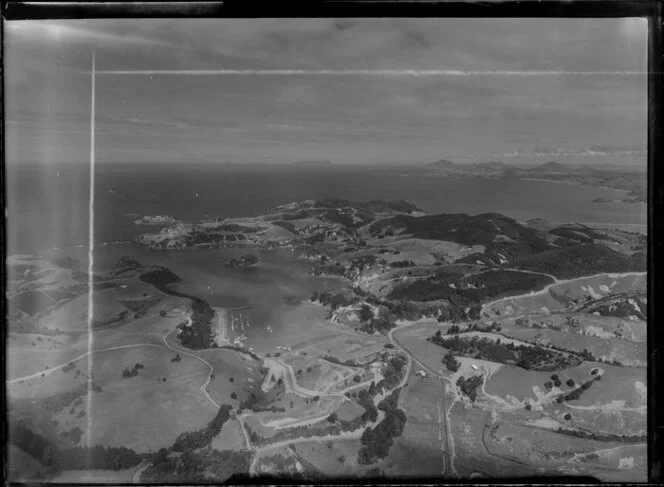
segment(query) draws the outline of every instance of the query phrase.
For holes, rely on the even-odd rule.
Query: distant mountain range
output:
[[[582,170],[568,167],[559,163],[552,161],[546,163],[527,170],[534,172],[559,173],[567,173],[574,172]]]
[[[304,160],[302,161],[297,161],[292,163],[293,165],[304,166],[328,166],[333,164],[330,160]]]
[[[445,160],[440,160],[427,165],[436,174],[447,177],[460,178],[476,177],[489,179],[512,178],[525,178],[557,181],[572,182],[588,186],[612,188],[627,191],[627,197],[619,200],[624,203],[645,203],[647,199],[646,190],[647,179],[643,171],[625,168],[603,167],[595,165],[580,167],[571,167],[552,161],[532,167],[511,165],[496,161],[482,163],[460,164]],[[596,203],[612,202],[612,199],[595,199]]]
[[[570,173],[579,171],[583,169],[572,168],[556,162],[552,161],[533,167],[519,166],[506,164],[500,161],[494,161],[479,163],[461,164],[444,159],[428,164],[437,170],[442,172],[463,173],[501,173],[509,171],[545,173]]]

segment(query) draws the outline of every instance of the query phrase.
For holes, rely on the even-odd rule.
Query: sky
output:
[[[284,163],[306,160],[329,160],[335,163],[422,163],[445,159],[462,163],[498,160],[508,163],[628,164],[645,166],[647,126],[647,24],[645,19],[142,19],[46,21],[12,21],[5,24],[6,155],[8,163],[89,163],[92,52],[96,58],[96,160],[101,163],[136,162],[189,162]],[[154,71],[215,70],[213,75],[145,73]],[[138,74],[108,74],[112,71],[142,71]]]

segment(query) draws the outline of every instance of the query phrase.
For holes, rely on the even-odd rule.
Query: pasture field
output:
[[[184,356],[180,362],[174,363],[170,361],[174,354],[161,347],[142,347],[117,350],[96,354],[93,365],[94,383],[102,387],[102,391],[92,393],[90,411],[86,398],[76,400],[51,415],[58,422],[55,431],[59,434],[79,427],[83,433],[82,443],[87,440],[88,423],[91,425],[90,436],[91,444],[101,444],[111,446],[126,446],[140,452],[157,449],[171,444],[179,433],[204,427],[216,414],[215,408],[199,390],[207,375],[207,367],[195,359]],[[76,377],[74,369],[66,373],[60,371],[43,379],[35,379],[29,384],[20,384],[21,391],[9,390],[10,398],[41,398],[32,401],[32,407],[38,410],[47,398],[66,391],[73,391],[87,382],[83,375]],[[123,378],[123,370],[133,368],[138,362],[144,366],[135,377]],[[79,370],[87,371],[87,358],[76,363]]]
[[[248,426],[262,438],[269,438],[273,436],[278,431],[274,428],[266,426],[262,423],[260,413],[247,413],[242,415],[244,423]]]
[[[410,326],[396,329],[393,334],[393,338],[403,347],[408,351],[415,356],[416,359],[433,371],[439,371],[443,368],[442,359],[447,350],[427,340],[439,330],[445,331],[447,327],[430,320],[424,320]],[[418,367],[418,364],[413,365]]]
[[[403,433],[400,437],[396,438],[388,456],[381,464],[386,474],[402,477],[439,477],[444,474],[443,451],[446,447],[444,422],[443,385],[439,379],[421,378],[416,375],[414,366],[408,378],[407,386],[403,388],[400,394],[400,408],[406,412],[407,418]]]
[[[441,420],[439,412],[443,413],[443,385],[440,379],[418,377],[415,372],[415,368],[413,368],[408,378],[407,386],[403,388],[400,394],[400,407],[404,409],[407,415],[409,421],[432,423],[438,425]]]
[[[609,404],[601,408],[585,409],[581,409],[574,407],[571,403],[555,409],[555,416],[558,421],[571,427],[577,427],[587,431],[590,430],[598,433],[633,436],[645,436],[647,431],[647,417],[645,407],[642,411],[634,410],[621,410],[620,405],[621,401],[616,401],[616,404]],[[567,413],[571,419],[567,420],[564,418]]]
[[[386,342],[385,338],[381,336],[374,337],[363,335],[349,328],[327,322],[324,317],[327,312],[322,306],[307,304],[296,307],[303,309],[302,313],[312,309],[316,311],[315,318],[307,322],[299,322],[295,321],[290,325],[284,328],[279,335],[272,337],[271,341],[274,345],[267,351],[273,354],[276,346],[291,347],[295,353],[293,357],[301,357],[303,353],[311,357],[321,357],[327,355],[332,356],[342,361],[353,359],[359,360],[380,350]]]
[[[536,402],[538,398],[546,394],[544,382],[553,382],[552,375],[557,375],[561,383],[559,387],[554,386],[548,396],[550,401],[561,392],[571,391],[583,383],[593,378],[591,371],[597,369],[604,374],[601,380],[593,382],[592,386],[581,395],[580,399],[574,400],[570,404],[581,406],[590,406],[596,404],[605,404],[617,399],[625,400],[625,405],[634,409],[645,405],[646,398],[645,383],[646,385],[645,369],[636,367],[623,367],[591,362],[585,362],[577,367],[555,372],[533,371],[513,366],[505,366],[496,371],[486,382],[484,390],[490,395],[498,396],[508,401],[513,398],[519,401],[527,401]],[[570,379],[574,380],[575,386],[569,386],[565,383]]]
[[[417,265],[433,265],[437,261],[446,262],[451,263],[468,255],[474,253],[484,253],[485,247],[481,245],[467,246],[451,242],[435,240],[411,238],[397,238],[392,239],[382,239],[373,242],[384,248],[388,249],[392,252],[399,252],[398,254],[392,253],[388,253],[380,254],[380,258],[386,260],[388,263],[407,260],[413,261]],[[385,247],[385,240],[389,242]]]
[[[617,468],[620,463],[620,458],[629,458],[640,459],[634,464],[643,466],[644,449],[636,445],[626,445],[616,442],[602,442],[578,438],[534,427],[524,426],[506,422],[501,422],[492,426],[485,436],[485,442],[488,449],[497,455],[515,456],[541,468],[554,469],[562,474],[570,473],[600,476]],[[594,452],[614,449],[612,463],[609,459],[611,455],[600,456]],[[630,467],[631,472],[625,475],[631,479],[644,474]]]
[[[259,475],[274,476],[281,476],[287,478],[291,477],[303,470],[301,463],[299,470],[297,459],[292,449],[287,446],[279,446],[281,447],[264,449],[257,453],[254,461],[255,467],[255,473]]]
[[[591,364],[604,371],[601,381],[595,381],[590,389],[584,392],[579,400],[570,402],[575,406],[592,406],[608,404],[614,401],[624,401],[624,408],[645,408],[647,404],[647,369],[638,367],[622,367],[604,364]]]
[[[127,469],[118,471],[108,470],[79,470],[61,471],[51,479],[51,482],[56,483],[68,484],[89,483],[93,484],[98,483],[103,483],[107,484],[111,483],[126,484],[132,484],[134,469]]]
[[[336,411],[340,420],[347,421],[351,421],[361,416],[364,412],[364,408],[355,401],[345,401]]]
[[[578,462],[582,464],[589,463],[592,465],[609,467],[608,468],[596,471],[594,475],[604,482],[647,482],[647,444],[639,444],[631,445],[627,445],[610,448],[604,448],[587,454],[575,456],[571,462]]]
[[[67,361],[75,358],[87,352],[85,344],[81,341],[77,343],[73,337],[63,336],[44,336],[36,334],[13,334],[8,337],[6,350],[7,364],[7,379],[10,380],[34,374],[57,366]],[[35,343],[34,348],[31,343]]]
[[[550,287],[546,291],[515,298],[508,298],[496,302],[484,309],[483,313],[486,318],[490,318],[525,315],[535,313],[548,313],[556,311],[563,311],[572,305],[587,298],[596,299],[621,292],[640,290],[646,290],[646,280],[645,275],[638,275],[618,276],[614,274],[607,274],[599,276],[590,277],[557,284]]]
[[[239,421],[237,420],[229,420],[225,422],[219,435],[214,438],[212,442],[212,448],[220,451],[229,450],[233,450],[237,451],[246,449],[246,445]]]
[[[246,399],[252,386],[250,379],[260,380],[259,363],[248,355],[234,350],[220,349],[201,351],[196,353],[213,366],[214,372],[207,389],[212,398],[219,404],[230,404],[237,407],[240,400]],[[237,395],[237,399],[230,398],[233,393]],[[184,358],[183,354],[179,355]]]
[[[395,440],[388,456],[380,465],[385,475],[400,478],[439,478],[444,475],[444,467],[441,448],[441,442],[431,425],[424,423],[413,423],[409,419],[406,424],[403,435]]]
[[[489,306],[487,306],[483,309],[482,313],[485,318],[501,318],[507,316],[520,316],[535,313],[542,313],[547,314],[553,312],[563,311],[566,307],[563,303],[552,296],[550,292],[546,292],[514,298],[508,298],[495,302]]]
[[[589,296],[595,299],[613,294],[637,291],[647,291],[647,278],[645,274],[646,273],[622,276],[610,273],[597,276],[579,279],[552,287],[552,291],[555,296],[569,300]]]
[[[357,463],[357,453],[361,446],[360,440],[351,440],[315,441],[298,442],[295,446],[294,454],[300,459],[311,464],[321,473],[326,477],[335,478],[345,478],[357,476],[361,472],[367,469],[366,467]]]
[[[616,360],[622,364],[628,366],[645,367],[647,363],[647,347],[645,342],[637,343],[617,338],[611,338],[607,339],[552,330],[532,329],[509,329],[501,332],[511,338],[535,343],[545,346],[555,346],[569,351],[580,352],[588,350],[596,359],[610,362]]]
[[[38,290],[30,290],[15,295],[7,300],[7,309],[10,314],[19,310],[31,316],[32,316],[49,307],[53,306],[57,302],[48,294]]]
[[[497,320],[504,330],[523,330],[532,329],[536,326],[541,326],[540,331],[548,330],[553,331],[558,330],[574,334],[575,336],[582,335],[594,336],[600,338],[620,338],[634,342],[646,342],[646,323],[640,320],[632,321],[616,317],[606,316],[598,316],[586,313],[575,312],[573,313],[559,313],[548,315],[529,315],[520,319],[525,320],[525,326],[516,325],[517,317],[507,317]],[[569,326],[568,319],[578,322],[575,326]]]
[[[57,307],[49,313],[42,316],[38,319],[36,326],[51,331],[58,329],[62,331],[86,331],[88,318],[88,294],[84,293]],[[123,321],[130,316],[131,310],[124,306],[117,296],[115,289],[94,290],[93,295],[94,316],[93,327],[100,327],[110,324]]]
[[[48,470],[40,463],[22,450],[8,443],[6,452],[7,458],[6,472],[7,478],[10,482],[28,482],[32,479],[44,475],[48,475]]]
[[[490,414],[478,408],[465,406],[462,402],[456,402],[450,412],[450,428],[454,438],[455,452],[455,458],[454,465],[462,477],[470,477],[471,474],[478,473],[491,478],[504,477],[516,477],[533,476],[535,472],[535,467],[516,456],[510,455],[500,456],[489,450],[485,445],[483,439],[486,426],[490,420]]]

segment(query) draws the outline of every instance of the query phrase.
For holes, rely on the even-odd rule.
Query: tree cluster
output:
[[[459,370],[461,364],[459,362],[451,351],[450,351],[443,357],[443,362],[448,370],[455,372]]]
[[[557,370],[578,365],[582,362],[577,356],[563,353],[536,345],[515,344],[509,341],[504,343],[500,339],[494,340],[492,338],[473,336],[469,338],[456,335],[449,337],[436,335],[428,339],[434,343],[464,356],[506,364],[513,364],[528,370]]]
[[[403,431],[407,418],[403,410],[397,408],[398,402],[399,390],[395,390],[384,400],[379,404],[379,408],[385,412],[385,418],[374,428],[368,427],[363,434],[361,438],[362,446],[358,453],[358,463],[364,465],[373,463],[379,459],[385,458],[389,454],[389,450],[393,443],[393,439],[401,435]]]
[[[212,439],[220,433],[224,424],[230,417],[230,413],[233,409],[231,405],[221,405],[214,419],[203,429],[191,432],[184,432],[177,437],[172,447],[173,451],[184,451],[188,449],[196,449],[204,447],[211,443]]]
[[[123,372],[123,378],[131,378],[136,376],[139,374],[139,370],[144,368],[143,364],[138,363],[137,362],[132,369],[126,368]]]
[[[56,446],[40,435],[34,432],[20,423],[10,423],[8,439],[9,443],[24,451],[46,467],[52,472],[57,472],[63,470],[85,470],[90,469],[121,470],[133,467],[141,462],[142,456],[134,451],[124,447],[106,447],[97,445],[92,447],[77,447],[61,449]]]
[[[214,343],[212,328],[211,324],[214,317],[214,312],[206,301],[198,297],[188,295],[171,289],[168,285],[181,281],[179,277],[167,268],[159,266],[149,272],[143,274],[139,277],[142,281],[153,285],[161,291],[167,294],[188,299],[191,303],[192,314],[191,319],[191,326],[179,325],[179,337],[183,346],[193,349],[203,349],[212,347]]]
[[[467,379],[462,376],[457,380],[456,384],[466,396],[467,396],[474,402],[476,399],[478,394],[478,390],[484,382],[483,376],[479,375],[475,375]]]

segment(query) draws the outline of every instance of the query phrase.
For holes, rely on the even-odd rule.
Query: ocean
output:
[[[96,244],[127,241],[141,233],[155,231],[156,227],[134,225],[135,215],[169,215],[185,221],[195,221],[212,216],[229,217],[258,215],[272,207],[288,202],[327,197],[337,197],[359,201],[374,199],[404,199],[431,213],[476,213],[497,212],[521,220],[542,218],[555,222],[579,222],[625,228],[646,233],[646,204],[594,203],[594,198],[621,199],[625,193],[615,190],[552,182],[511,179],[492,180],[443,178],[420,172],[372,167],[335,166],[322,168],[296,166],[184,164],[176,166],[161,164],[98,164],[96,169],[94,230]],[[89,171],[87,167],[62,166],[56,167],[10,167],[6,168],[7,241],[8,253],[40,253],[56,248],[63,249],[88,244]]]

